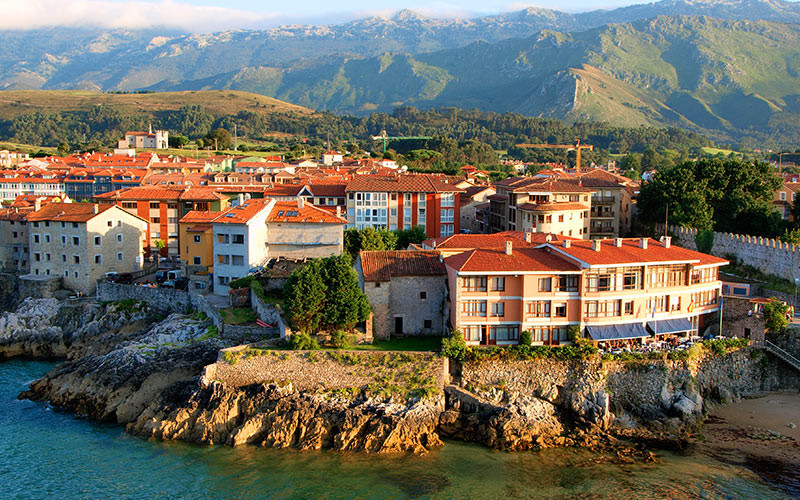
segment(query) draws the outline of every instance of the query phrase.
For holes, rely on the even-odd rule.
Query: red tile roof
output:
[[[393,276],[441,276],[446,274],[446,270],[436,251],[361,251],[359,256],[365,281],[372,282],[389,282]]]
[[[179,221],[179,223],[205,223],[213,221],[213,220],[224,212],[218,211],[188,211]]]
[[[340,224],[347,224],[346,220],[327,211],[314,206],[308,203],[304,203],[302,208],[299,208],[297,202],[283,201],[276,201],[276,202],[267,219],[267,222],[298,223],[317,223]]]
[[[505,241],[513,241],[514,245],[522,247],[530,247],[536,245],[545,243],[549,235],[552,241],[560,241],[565,237],[557,235],[550,235],[546,233],[531,233],[532,243],[525,242],[524,233],[520,231],[505,231],[503,232],[488,234],[456,234],[445,237],[440,237],[426,240],[421,243],[427,247],[433,248],[435,242],[435,248],[440,249],[474,249],[478,248],[485,249],[491,248],[498,249],[505,249]]]
[[[346,192],[414,192],[433,193],[446,192],[463,192],[463,190],[429,175],[410,175],[388,176],[362,175],[356,177],[347,184]]]
[[[451,256],[445,259],[446,265],[460,272],[562,272],[579,271],[578,266],[544,248],[513,248],[511,254],[506,254],[505,249],[476,249]]]
[[[229,224],[245,224],[267,207],[272,200],[266,199],[250,199],[243,204],[227,209],[213,221],[216,225],[218,223]]]
[[[722,265],[727,264],[728,260],[673,245],[668,248],[664,247],[662,243],[653,239],[648,239],[647,249],[639,248],[640,238],[622,238],[622,247],[615,247],[615,239],[595,240],[572,240],[569,248],[565,248],[561,245],[549,245],[557,251],[570,256],[591,266],[634,264],[677,263],[692,263],[697,266],[708,265]],[[593,250],[594,241],[600,241],[600,251]]]
[[[112,209],[114,205],[99,205],[87,203],[51,203],[43,207],[38,211],[30,213],[27,217],[27,221],[54,221],[77,222],[86,222],[91,219],[107,210]]]

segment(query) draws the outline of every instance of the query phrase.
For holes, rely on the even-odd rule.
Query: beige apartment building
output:
[[[114,205],[100,206],[96,204],[79,203],[63,204],[48,204],[27,216],[31,275],[61,277],[65,288],[89,294],[95,292],[97,280],[109,272],[133,272],[141,269],[143,262],[142,237],[146,232],[149,222]]]

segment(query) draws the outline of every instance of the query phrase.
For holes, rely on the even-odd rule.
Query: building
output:
[[[631,227],[633,207],[630,191],[626,189],[631,181],[625,177],[616,175],[600,169],[594,169],[582,175],[580,179],[581,185],[592,190],[589,231],[591,239],[606,238],[612,238],[626,235]]]
[[[394,336],[415,335],[443,335],[447,330],[448,309],[446,282],[446,270],[437,251],[361,251],[354,265],[359,277],[359,284],[367,296],[373,311],[373,336],[378,339],[388,339]]]
[[[6,170],[0,176],[0,199],[5,200],[13,200],[22,195],[43,196],[52,196],[65,197],[65,190],[64,175],[58,172],[42,171],[24,171]]]
[[[119,190],[95,196],[100,204],[116,204],[130,213],[149,221],[150,225],[144,236],[144,247],[147,255],[158,253],[165,257],[177,257],[180,253],[180,245],[178,221],[190,211],[221,211],[228,207],[230,202],[229,198],[212,188],[187,186],[181,187],[155,187],[144,186],[134,188]],[[159,241],[165,243],[161,249]]]
[[[518,248],[510,238],[503,250],[478,248],[444,258],[449,286],[451,325],[463,333],[469,344],[516,345],[521,331],[530,331],[535,345],[556,345],[568,343],[568,327],[576,324],[583,335],[599,343],[639,342],[667,335],[696,335],[716,321],[721,290],[718,269],[728,261],[672,245],[668,237],[663,240],[618,238],[607,240],[581,240],[565,239],[559,243],[551,242],[539,246]]]
[[[532,247],[552,242],[557,243],[567,239],[576,239],[557,235],[517,231],[507,231],[499,233],[483,234],[458,234],[447,237],[435,238],[423,241],[418,248],[424,250],[435,250],[443,257],[447,257],[472,250],[477,248],[501,250],[505,248],[506,242],[511,241],[515,248],[523,248]]]
[[[228,295],[230,281],[246,276],[253,269],[263,266],[268,261],[268,245],[266,225],[267,218],[276,202],[270,199],[250,199],[244,203],[226,210],[212,221],[213,233],[213,262],[214,274],[213,293],[219,295]]]
[[[487,232],[484,224],[482,218],[478,216],[478,207],[488,202],[488,197],[497,193],[492,185],[464,186],[465,192],[460,195],[460,232],[483,233]]]
[[[34,207],[22,208],[0,208],[0,262],[3,270],[26,274],[30,271],[29,262],[29,241],[26,215],[34,211]]]
[[[517,177],[495,183],[496,194],[488,197],[490,204],[488,228],[491,232],[525,230],[588,239],[589,235],[589,215],[591,208],[590,198],[592,190],[579,184],[562,180],[552,180],[547,178]]]
[[[392,230],[403,230],[422,225],[429,237],[447,236],[460,232],[460,195],[464,191],[429,175],[410,175],[388,176],[358,175],[346,185],[348,226],[360,229],[368,226]]]
[[[213,236],[213,221],[223,212],[213,211],[190,211],[179,220],[180,257],[183,275],[190,280],[189,288],[201,293],[211,286],[210,278],[213,274],[214,257],[213,252],[214,241]]]
[[[130,132],[126,132],[124,140],[119,141],[118,148],[121,149],[127,148],[138,149],[169,149],[169,132],[161,130],[152,131],[152,126],[148,132],[134,131]]]
[[[132,272],[140,270],[143,264],[142,236],[147,229],[147,221],[116,206],[81,203],[51,203],[27,215],[29,237],[30,275],[61,277],[64,288],[85,293],[94,293],[96,282],[108,272]]]
[[[335,164],[343,162],[343,154],[335,150],[328,150],[323,153],[322,158],[322,164],[327,166],[331,166]]]
[[[344,226],[348,223],[343,217],[305,202],[303,198],[299,198],[296,202],[276,201],[273,205],[267,218],[266,226],[267,240],[267,258],[301,259],[326,257],[334,255],[341,255],[343,250],[344,234]]]
[[[791,213],[791,209],[795,201],[797,192],[800,188],[800,182],[787,182],[785,181],[781,187],[781,188],[776,191],[773,203],[776,211],[780,214],[783,220],[792,221]]]
[[[88,168],[81,167],[72,169],[66,174],[63,181],[65,194],[70,198],[77,201],[92,200],[99,195],[117,190],[141,186],[148,173],[147,169]]]

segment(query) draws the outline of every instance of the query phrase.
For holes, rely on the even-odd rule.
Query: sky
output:
[[[403,0],[402,5],[395,0],[341,0],[335,3],[324,0],[262,1],[250,0],[0,0],[0,17],[3,21],[1,29],[33,29],[48,26],[123,28],[127,29],[166,26],[194,32],[205,32],[241,28],[257,29],[295,23],[310,24],[331,24],[373,16],[389,17],[404,7],[431,17],[470,17],[519,10],[531,6],[574,12],[604,8],[609,9],[636,3],[644,3],[644,0],[539,0],[535,3],[520,2],[515,0]]]

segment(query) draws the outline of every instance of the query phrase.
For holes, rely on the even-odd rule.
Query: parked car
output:
[[[164,281],[161,285],[162,288],[172,289],[179,290],[188,290],[188,278],[176,278],[176,279]]]
[[[180,270],[176,269],[170,269],[164,268],[166,269],[159,269],[156,273],[155,281],[158,283],[162,283],[168,280],[174,279],[180,276]]]
[[[109,272],[105,275],[107,281],[111,283],[130,284],[134,281],[132,273],[125,273]]]

